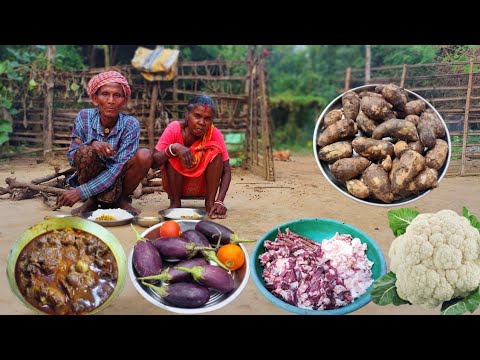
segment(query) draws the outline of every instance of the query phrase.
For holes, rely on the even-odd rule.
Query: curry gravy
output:
[[[27,301],[32,305],[43,312],[50,314],[80,314],[90,312],[106,301],[113,292],[118,278],[118,269],[114,255],[108,246],[95,236],[79,229],[65,228],[66,229],[55,230],[41,235],[29,242],[21,252],[17,261],[15,269],[15,278],[20,291]]]

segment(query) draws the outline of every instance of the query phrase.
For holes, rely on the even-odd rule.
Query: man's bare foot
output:
[[[123,199],[125,200],[120,200],[118,205],[119,207],[120,208],[129,212],[133,214],[134,215],[139,215],[141,212],[141,210],[135,208],[129,203],[127,199]]]
[[[181,208],[181,200],[178,200],[170,199],[170,204],[169,208]]]
[[[91,198],[90,198],[85,202],[81,206],[74,209],[72,209],[71,214],[73,216],[77,216],[84,212],[92,211],[97,210],[98,206],[98,202]]]

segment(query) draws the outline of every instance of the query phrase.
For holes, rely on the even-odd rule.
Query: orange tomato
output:
[[[172,220],[168,220],[163,223],[160,228],[160,237],[179,237],[181,234],[181,228],[179,224],[176,221]]]
[[[220,247],[217,253],[217,257],[225,266],[231,270],[235,270],[241,267],[245,260],[245,256],[243,251],[241,247],[235,244],[227,244]]]

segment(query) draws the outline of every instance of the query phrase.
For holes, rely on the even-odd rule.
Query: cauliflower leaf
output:
[[[474,215],[470,214],[468,209],[465,207],[463,207],[462,210],[462,215],[467,218],[470,222],[471,225],[479,230],[480,230],[480,223]]]
[[[389,222],[389,225],[395,236],[399,236],[405,233],[407,228],[410,224],[413,219],[419,214],[419,212],[409,208],[400,208],[402,209],[388,211],[387,214]]]
[[[471,314],[475,311],[480,304],[480,288],[478,288],[470,294],[464,298],[458,298],[447,301],[442,304],[441,311],[441,315],[460,315],[466,313],[468,310]]]
[[[373,284],[371,292],[372,300],[375,304],[382,306],[390,304],[397,306],[405,304],[410,304],[409,302],[399,297],[395,284],[397,279],[395,273],[390,271],[375,281]]]

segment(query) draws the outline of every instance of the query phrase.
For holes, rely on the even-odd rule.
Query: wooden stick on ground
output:
[[[32,180],[31,183],[35,184],[39,184],[50,180],[60,176],[63,175],[67,176],[68,175],[73,174],[75,170],[73,168],[69,168],[69,169],[51,174],[38,178]]]
[[[157,192],[161,192],[163,191],[163,187],[143,187],[142,190],[142,195],[145,194],[151,194]]]
[[[8,178],[4,181],[11,187],[9,188],[26,188],[37,191],[41,191],[57,195],[60,195],[67,191],[66,189],[61,189],[53,187],[46,186],[44,185],[40,185],[29,183],[25,183],[17,181],[16,180],[15,178]]]

